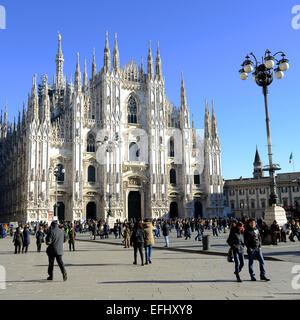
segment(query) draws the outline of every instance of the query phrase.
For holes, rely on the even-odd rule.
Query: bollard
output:
[[[203,235],[203,241],[202,239],[203,245],[203,251],[209,250],[210,248],[210,243],[209,239],[210,241],[210,237],[209,235],[205,235],[204,237]]]

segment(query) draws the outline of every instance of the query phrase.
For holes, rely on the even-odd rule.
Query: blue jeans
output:
[[[145,252],[146,262],[149,262],[151,259],[152,251],[152,247],[151,245],[149,246],[145,246]]]
[[[195,240],[197,240],[201,241],[202,239],[203,234],[200,230],[196,231],[198,232],[197,237],[196,235]]]
[[[233,256],[235,264],[235,274],[239,274],[244,266],[244,253],[242,252],[236,252],[234,249],[233,251]]]
[[[260,267],[260,277],[265,277],[266,272],[265,271],[264,264],[264,260],[262,252],[260,248],[255,248],[257,249],[253,249],[247,250],[248,254],[249,264],[249,272],[251,277],[255,277],[253,266],[255,256],[258,259]]]
[[[168,248],[169,246],[169,237],[167,236],[165,236],[165,243]]]

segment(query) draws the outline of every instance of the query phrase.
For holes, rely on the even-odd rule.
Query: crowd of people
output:
[[[260,265],[260,280],[270,280],[265,276],[264,261],[261,246],[268,237],[273,245],[277,245],[278,241],[286,242],[287,238],[294,243],[295,236],[300,242],[300,228],[299,221],[292,219],[281,228],[275,220],[269,228],[263,220],[244,217],[240,219],[224,218],[214,218],[198,219],[194,218],[160,219],[146,219],[138,221],[116,221],[112,229],[105,220],[96,221],[91,220],[68,222],[63,221],[59,222],[55,221],[50,224],[40,221],[18,226],[13,233],[13,226],[0,224],[0,234],[2,238],[10,234],[15,248],[15,254],[26,254],[30,245],[31,236],[35,236],[36,248],[37,252],[42,252],[42,245],[46,242],[49,259],[49,280],[53,280],[53,266],[55,257],[60,267],[65,281],[66,279],[66,272],[62,261],[61,254],[54,253],[49,248],[56,246],[56,251],[62,252],[65,242],[69,243],[69,251],[75,251],[76,234],[88,233],[91,240],[96,240],[97,235],[100,239],[108,239],[112,234],[115,239],[121,239],[125,249],[133,247],[134,259],[133,264],[137,264],[137,257],[139,253],[142,266],[152,263],[152,248],[157,238],[164,237],[166,247],[170,246],[169,236],[171,232],[176,232],[177,238],[192,239],[196,241],[202,241],[204,235],[210,229],[214,237],[218,237],[221,232],[229,234],[227,242],[230,247],[228,254],[228,262],[235,262],[235,274],[238,282],[242,282],[239,275],[244,265],[244,248],[247,248],[249,263],[249,271],[252,281],[256,281],[253,269],[253,262],[256,257]],[[57,234],[62,248],[58,249],[56,240]]]

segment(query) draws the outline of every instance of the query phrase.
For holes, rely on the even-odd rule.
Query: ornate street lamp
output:
[[[60,171],[60,167],[58,165],[53,169],[54,168],[49,168],[50,171],[52,171],[55,177],[56,185],[56,189],[55,198],[56,196],[55,205],[55,210],[54,215],[55,219],[58,219],[58,179],[60,175],[65,173],[65,169],[61,169]]]
[[[109,138],[108,136],[105,136],[103,140],[97,141],[97,144],[100,145],[105,145],[105,150],[107,154],[111,155],[120,140],[118,133],[115,133],[114,137]],[[112,208],[111,202],[113,195],[112,191],[111,166],[111,156],[110,158],[110,166],[109,185],[109,192],[107,195],[108,200],[109,204],[109,208],[107,214],[107,221],[110,219],[108,218],[112,216],[112,211],[111,206]]]
[[[268,171],[270,176],[271,184],[271,189],[269,201],[269,207],[276,207],[278,203],[278,198],[276,188],[275,172],[281,169],[279,165],[273,163],[273,158],[270,127],[270,124],[267,95],[268,95],[268,86],[272,83],[274,78],[274,73],[277,79],[282,79],[284,76],[284,71],[287,71],[289,68],[289,61],[284,53],[280,51],[272,55],[270,51],[266,50],[265,54],[260,63],[253,53],[249,53],[246,57],[246,59],[243,63],[240,71],[240,78],[243,80],[247,80],[250,73],[252,73],[253,77],[253,81],[259,86],[263,88],[263,92],[265,104],[266,122],[267,135],[268,147],[269,165],[264,167],[263,171]],[[277,59],[276,56],[281,55],[281,58]]]

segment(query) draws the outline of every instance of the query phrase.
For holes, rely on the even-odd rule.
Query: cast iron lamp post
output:
[[[55,177],[56,183],[56,189],[55,198],[56,196],[55,204],[55,208],[54,217],[58,218],[58,179],[60,175],[65,173],[65,169],[60,170],[58,164],[54,169],[50,168],[50,171],[52,171]]]
[[[270,178],[271,182],[271,189],[269,202],[269,206],[277,205],[278,199],[276,188],[275,171],[281,170],[279,165],[273,163],[273,158],[271,138],[270,125],[270,121],[269,116],[267,94],[268,96],[268,87],[273,81],[273,76],[274,72],[277,79],[282,79],[284,76],[284,71],[287,71],[289,68],[289,60],[287,60],[285,54],[282,52],[276,52],[273,56],[269,50],[266,50],[265,54],[260,63],[258,61],[253,53],[248,54],[245,60],[242,65],[243,68],[239,71],[240,73],[240,78],[245,81],[248,77],[248,74],[253,73],[253,79],[257,85],[263,88],[264,99],[265,103],[266,123],[267,133],[268,147],[269,165],[264,167],[263,171],[269,171]],[[278,54],[282,54],[280,60],[275,58]],[[251,56],[254,60],[254,63],[251,59]],[[275,66],[275,61],[277,65]]]
[[[112,154],[116,146],[120,141],[118,133],[116,133],[115,136],[110,139],[109,138],[108,136],[105,136],[103,140],[104,141],[97,141],[97,144],[99,145],[103,145],[107,146],[105,148],[106,153],[110,155]],[[109,163],[110,167],[109,171],[109,192],[107,195],[107,196],[109,203],[109,208],[107,214],[107,222],[109,218],[111,216],[112,216],[111,204],[112,196],[113,198],[112,187],[112,176],[111,171],[112,173],[111,166],[111,158],[110,156]]]

